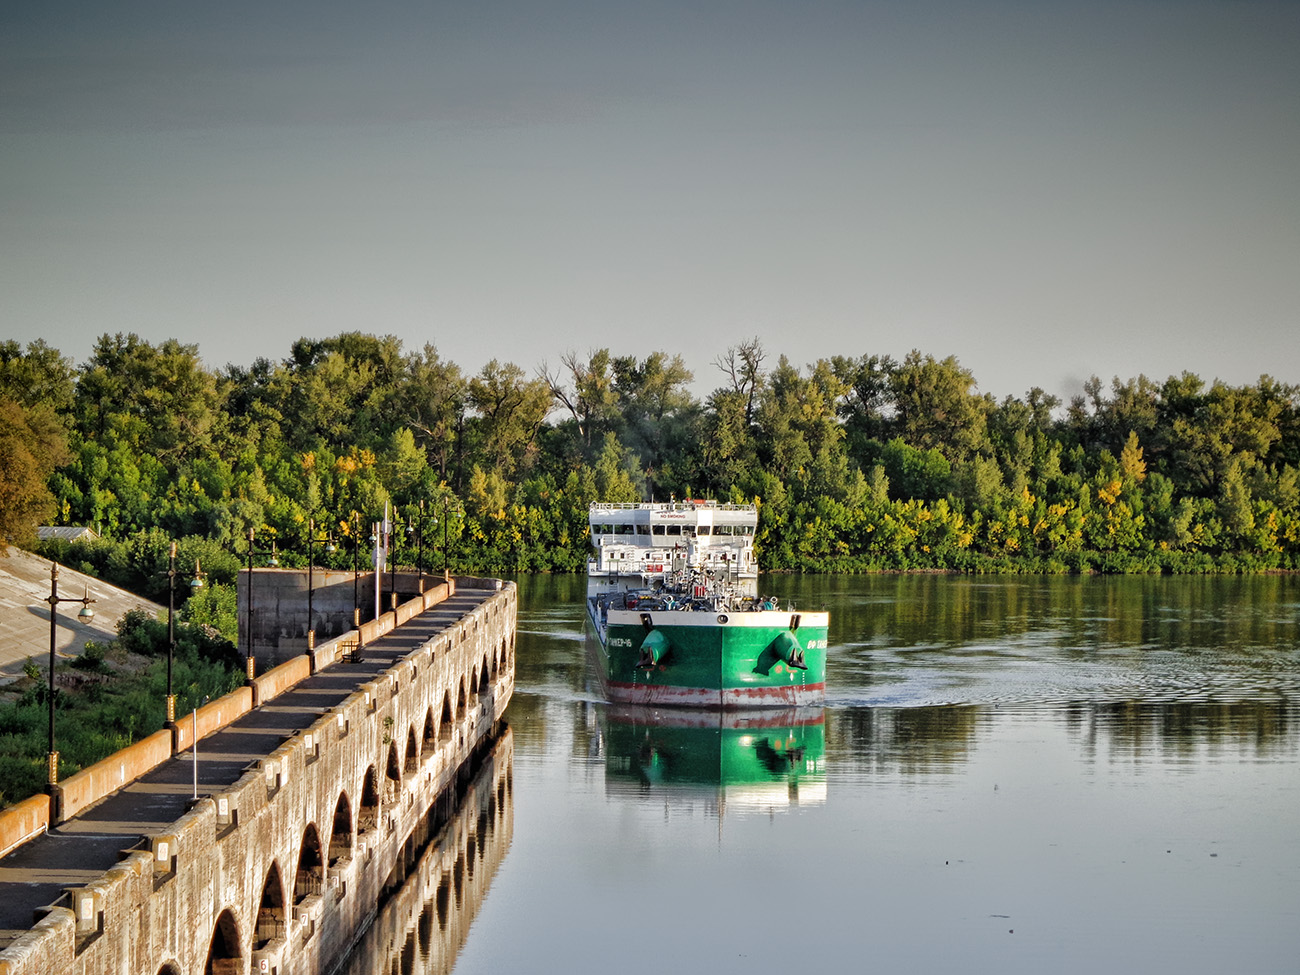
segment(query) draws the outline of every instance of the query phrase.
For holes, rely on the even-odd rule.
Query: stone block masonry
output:
[[[420,598],[422,611],[400,626],[395,624],[358,654],[321,646],[291,686],[198,742],[199,799],[192,799],[193,751],[184,751],[0,861],[0,898],[13,903],[10,890],[25,871],[52,890],[33,927],[15,934],[0,955],[0,975],[258,973],[293,975],[326,972],[340,960],[371,919],[382,892],[404,868],[413,835],[427,829],[429,811],[497,740],[514,683],[516,590],[509,584],[473,589],[466,582]],[[116,852],[97,870],[82,855],[75,864],[59,864],[61,842],[78,842]]]

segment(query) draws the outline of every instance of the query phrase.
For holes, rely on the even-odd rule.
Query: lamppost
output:
[[[425,500],[421,499],[419,503],[418,510],[416,536],[417,534],[417,565],[418,587],[420,593],[423,594],[424,589],[423,584],[423,564],[422,557],[423,529],[425,509]]]
[[[459,505],[450,493],[444,493],[437,502],[442,511],[443,542],[442,547],[442,568],[445,581],[448,577],[448,550],[447,527],[450,511],[454,508],[459,511]]]
[[[314,610],[314,580],[313,576],[314,566],[314,544],[317,540],[314,519],[309,517],[308,524],[308,611],[307,636],[307,648],[306,653],[310,655],[315,648]],[[324,539],[320,541],[326,541],[326,551],[332,553],[335,549],[332,532]]]
[[[246,656],[246,681],[251,684],[255,675],[255,665],[253,627],[254,623],[253,592],[253,557],[258,553],[255,547],[255,530],[251,528],[248,531],[246,596],[247,641]],[[269,552],[268,567],[278,567],[274,538]],[[267,550],[261,550],[261,554],[265,554]]]
[[[361,621],[360,616],[359,587],[359,548],[361,525],[359,513],[353,511],[349,523],[350,533],[352,541],[352,547],[354,579],[354,605],[353,624],[358,633],[359,639]]]
[[[55,749],[55,668],[57,616],[56,611],[57,605],[64,602],[82,602],[82,608],[78,613],[78,619],[88,623],[93,619],[94,613],[89,604],[96,601],[88,596],[88,588],[82,597],[59,597],[58,592],[58,563],[51,563],[51,594],[47,599],[50,609],[49,680],[48,699],[48,743],[47,762],[48,766],[47,791],[53,801],[56,794],[58,782],[58,753]]]
[[[394,506],[393,519],[388,525],[387,541],[385,550],[389,560],[390,590],[390,609],[396,611],[398,600],[395,582],[395,576],[397,561],[397,550],[403,525],[397,514],[396,506]]]
[[[383,562],[382,549],[383,541],[382,530],[382,522],[372,522],[372,532],[370,538],[372,548],[371,561],[375,576],[374,599],[374,617],[377,622],[381,614]]]
[[[175,607],[175,588],[177,541],[172,541],[170,546],[168,576],[169,584],[167,681],[166,720],[169,727],[175,723],[175,696],[173,692],[173,671],[176,642],[174,625]],[[204,586],[202,577],[199,560],[195,559],[195,574],[189,583],[193,595]]]

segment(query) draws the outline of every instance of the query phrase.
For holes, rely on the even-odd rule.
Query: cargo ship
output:
[[[595,556],[589,561],[587,606],[594,663],[603,692],[612,702],[715,710],[815,706],[824,703],[828,614],[781,606],[778,599],[758,595],[753,543],[759,516],[755,505],[695,501],[629,504],[593,503],[588,513]]]

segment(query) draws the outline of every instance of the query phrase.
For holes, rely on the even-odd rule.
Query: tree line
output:
[[[769,353],[757,339],[726,349],[712,362],[716,387],[702,401],[691,393],[695,378],[677,354],[566,353],[532,371],[495,359],[470,376],[430,345],[409,352],[397,338],[352,332],[325,339],[299,339],[282,360],[206,369],[194,344],[146,342],[134,334],[103,335],[80,366],[44,343],[0,342],[0,538],[29,545],[36,524],[85,524],[104,538],[53,554],[141,592],[158,595],[168,539],[181,538],[182,558],[199,560],[216,581],[229,581],[247,558],[250,531],[258,564],[264,564],[273,542],[281,565],[314,563],[344,568],[368,560],[372,527],[388,505],[395,514],[398,562],[480,572],[579,571],[586,565],[589,502],[703,497],[759,503],[758,555],[765,569],[826,572],[929,570],[1038,572],[1241,571],[1295,569],[1300,548],[1300,388],[1263,377],[1253,385],[1233,386],[1184,373],[1164,379],[1092,380],[1067,404],[1037,388],[997,402],[954,357],[837,356],[802,365]]]

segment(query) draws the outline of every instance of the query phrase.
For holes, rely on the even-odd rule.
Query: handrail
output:
[[[637,510],[654,511],[683,511],[706,510],[739,511],[757,511],[757,506],[753,504],[745,504],[707,500],[694,500],[678,502],[591,502],[588,509],[592,511]]]

